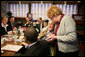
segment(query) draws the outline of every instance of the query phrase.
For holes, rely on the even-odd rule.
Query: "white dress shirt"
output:
[[[6,29],[8,25],[7,23],[5,27],[3,23],[1,23],[2,27],[4,27],[6,32],[7,32],[7,29]]]
[[[38,42],[35,42],[27,46],[24,47],[27,48],[28,48],[37,43]]]

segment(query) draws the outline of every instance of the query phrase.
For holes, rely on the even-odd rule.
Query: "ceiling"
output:
[[[44,3],[49,3],[60,4],[64,4],[66,2],[68,4],[77,4],[82,2],[80,1],[42,1]],[[23,3],[31,3],[29,2],[34,3],[41,3],[41,1],[12,1],[8,1],[8,3],[20,3],[18,2]]]

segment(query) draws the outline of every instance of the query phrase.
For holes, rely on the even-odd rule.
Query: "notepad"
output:
[[[12,45],[8,44],[7,45],[1,48],[1,50],[6,51],[18,52],[23,46],[16,45]]]

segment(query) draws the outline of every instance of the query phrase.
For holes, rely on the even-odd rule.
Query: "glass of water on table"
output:
[[[13,30],[14,36],[13,34],[14,43],[17,44],[17,39],[18,35],[17,37],[18,33],[18,30]]]
[[[8,31],[8,36],[9,42],[13,41],[13,31]]]

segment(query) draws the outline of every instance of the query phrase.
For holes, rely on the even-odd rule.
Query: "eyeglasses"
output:
[[[53,19],[57,17],[59,15],[55,15],[50,19]]]

